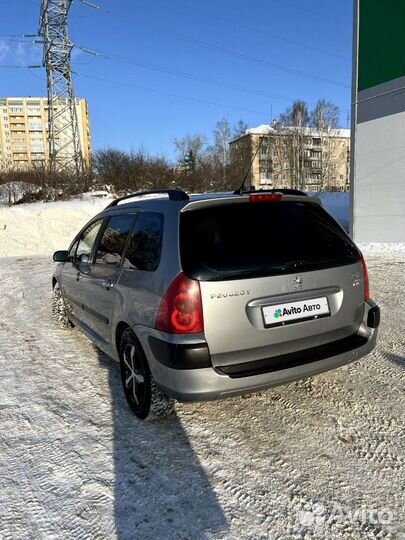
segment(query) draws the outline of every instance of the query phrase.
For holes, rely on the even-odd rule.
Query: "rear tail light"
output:
[[[249,196],[249,201],[250,203],[271,202],[276,202],[281,201],[282,197],[282,194],[278,193],[274,193],[272,194],[254,194]]]
[[[364,257],[361,254],[361,262],[363,270],[364,288],[364,301],[368,301],[370,298],[370,292],[369,279],[367,267]]]
[[[161,302],[155,325],[156,329],[169,333],[178,334],[183,334],[203,332],[203,316],[201,295],[199,282],[189,278],[182,273],[180,273],[168,288]]]

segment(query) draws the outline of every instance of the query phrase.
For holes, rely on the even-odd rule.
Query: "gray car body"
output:
[[[368,326],[368,312],[375,307],[374,301],[363,301],[363,272],[361,262],[345,266],[295,274],[226,281],[200,281],[204,319],[204,332],[186,335],[165,333],[155,328],[155,323],[161,301],[168,287],[182,270],[179,238],[180,216],[182,212],[192,211],[203,206],[246,203],[248,195],[211,194],[191,197],[189,201],[171,201],[166,198],[141,198],[106,209],[90,221],[74,239],[71,248],[90,223],[116,215],[149,211],[162,213],[164,218],[161,259],[157,271],[151,272],[97,264],[84,265],[73,262],[57,264],[52,283],[58,282],[65,300],[70,305],[72,322],[78,327],[101,349],[118,361],[120,338],[124,329],[130,327],[142,346],[155,381],[160,388],[169,395],[183,401],[198,401],[254,392],[326,371],[346,364],[366,355],[375,347],[378,329]],[[261,312],[262,306],[321,297],[328,297],[331,316],[274,328],[265,328]],[[338,342],[351,336],[362,336],[362,344],[349,350],[331,350],[319,360],[291,363],[285,368],[233,377],[225,373],[227,366],[244,365],[287,355],[292,355]],[[179,369],[164,364],[151,346],[151,337],[177,346],[208,347],[211,365],[203,368]],[[307,204],[319,204],[319,200],[305,197]],[[288,200],[303,200],[303,197],[287,196]],[[297,276],[302,282],[297,290]]]

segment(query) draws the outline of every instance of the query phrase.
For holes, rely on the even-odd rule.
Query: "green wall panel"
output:
[[[359,47],[358,70],[358,89],[363,90],[384,83],[405,75],[405,0],[359,0]]]

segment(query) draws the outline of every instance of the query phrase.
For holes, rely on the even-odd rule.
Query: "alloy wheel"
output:
[[[125,368],[124,377],[124,382],[127,393],[127,397],[133,401],[135,405],[139,406],[142,405],[145,399],[145,375],[143,363],[139,357],[136,347],[133,343],[128,343],[125,347],[122,356]]]

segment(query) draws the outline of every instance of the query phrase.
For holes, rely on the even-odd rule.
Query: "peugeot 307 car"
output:
[[[120,363],[123,388],[130,407],[139,418],[170,413],[175,401],[202,401],[255,392],[333,369],[363,357],[375,347],[380,316],[379,307],[371,300],[366,264],[358,248],[344,230],[322,207],[319,200],[294,190],[188,195],[182,190],[163,190],[148,196],[138,193],[116,199],[81,230],[67,250],[54,253],[57,266],[53,278],[53,318],[62,327],[74,326],[82,331],[101,349]]]

